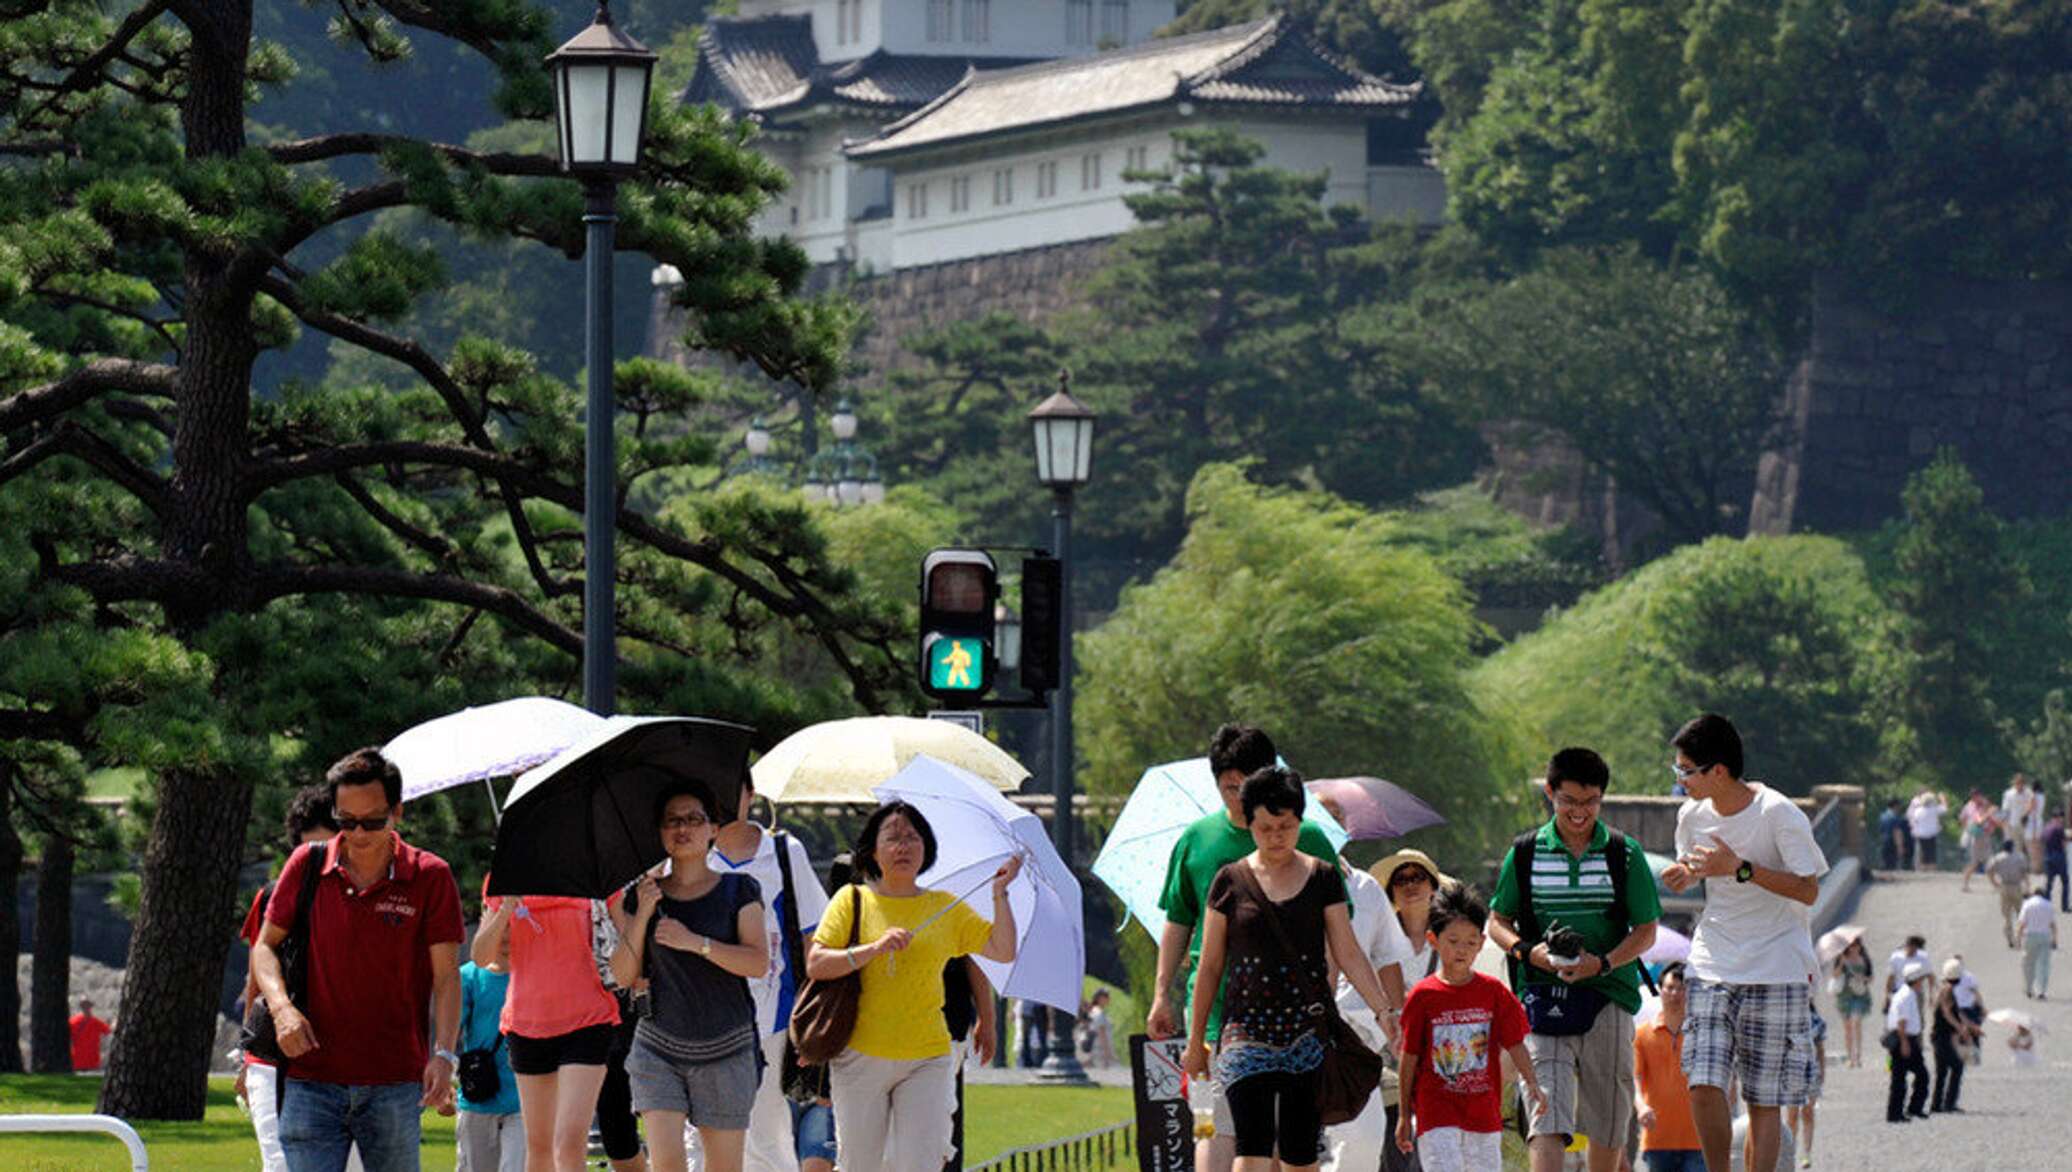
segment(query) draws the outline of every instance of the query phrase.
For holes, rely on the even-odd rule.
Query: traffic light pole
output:
[[[1060,566],[1059,681],[1053,696],[1051,723],[1053,736],[1052,755],[1054,804],[1052,826],[1053,844],[1068,870],[1073,868],[1074,792],[1072,706],[1073,642],[1070,537],[1073,497],[1070,485],[1054,488],[1054,545]],[[1076,1056],[1076,1005],[1071,1013],[1053,1008],[1050,1032],[1051,1050],[1038,1076],[1045,1082],[1085,1084],[1091,1082]]]

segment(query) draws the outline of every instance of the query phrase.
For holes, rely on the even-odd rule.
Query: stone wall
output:
[[[1786,389],[1793,434],[1764,458],[1751,510],[1751,529],[1760,532],[1861,529],[1898,515],[1903,482],[1944,446],[1956,448],[1982,486],[1988,507],[2007,517],[2050,515],[2072,509],[2072,505],[2072,284],[2061,282],[1944,282],[1924,292],[1911,308],[1897,313],[1872,309],[1836,276],[1817,281],[1811,341],[1805,361]]]

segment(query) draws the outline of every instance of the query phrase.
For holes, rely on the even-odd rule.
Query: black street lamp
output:
[[[586,198],[584,217],[587,320],[585,354],[587,373],[586,438],[584,636],[584,702],[591,711],[608,716],[615,706],[615,514],[616,504],[613,377],[614,353],[611,325],[616,186],[619,180],[637,171],[643,141],[648,98],[656,55],[613,25],[607,3],[600,1],[591,25],[547,57],[557,104],[557,139],[562,170],[583,181]]]
[[[1070,372],[1060,371],[1058,391],[1029,413],[1035,446],[1037,479],[1053,492],[1054,547],[1059,563],[1061,617],[1058,675],[1051,716],[1053,739],[1053,842],[1068,868],[1074,864],[1072,685],[1073,681],[1070,532],[1074,492],[1090,479],[1095,413],[1070,395]],[[1085,1082],[1089,1079],[1077,1060],[1071,1025],[1077,1015],[1059,1014],[1053,1017],[1050,1053],[1040,1075],[1046,1081]]]

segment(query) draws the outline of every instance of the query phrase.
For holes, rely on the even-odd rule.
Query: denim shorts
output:
[[[795,1145],[796,1158],[801,1162],[817,1158],[833,1163],[836,1158],[834,1115],[831,1106],[817,1103],[806,1106],[792,1101],[789,1105],[796,1138]]]
[[[706,1063],[683,1063],[664,1055],[637,1037],[626,1062],[632,1105],[635,1112],[664,1111],[683,1113],[691,1125],[718,1130],[746,1130],[758,1086],[757,1049],[750,1045],[731,1055]]]

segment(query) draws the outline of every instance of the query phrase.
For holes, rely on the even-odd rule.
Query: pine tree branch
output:
[[[134,321],[149,327],[160,336],[176,358],[182,355],[183,349],[169,327],[180,323],[179,319],[156,319],[144,312],[83,294],[46,288],[39,288],[34,291],[35,295],[65,304],[82,306]]]
[[[283,597],[322,594],[355,594],[385,597],[404,597],[462,605],[499,615],[566,652],[579,655],[584,648],[581,634],[537,608],[513,590],[449,575],[425,574],[363,566],[300,566],[276,564],[257,568],[251,580],[252,602],[257,606]]]
[[[94,359],[57,380],[0,399],[0,435],[54,417],[109,391],[123,391],[140,395],[173,398],[177,389],[177,371],[173,366],[113,358]]]
[[[48,433],[0,464],[0,486],[5,484],[54,456],[69,455],[89,465],[129,492],[161,519],[168,516],[172,507],[171,494],[165,480],[134,462],[105,438],[69,420],[60,420]]]
[[[119,84],[103,73],[107,66],[124,54],[131,41],[173,6],[174,0],[147,0],[126,17],[107,42],[68,72],[48,97],[26,116],[17,121],[17,125],[31,125],[67,94],[85,91],[102,82]],[[134,87],[123,86],[131,92],[137,92]]]
[[[456,145],[425,141],[402,136],[371,133],[334,133],[270,145],[266,150],[275,161],[292,165],[351,156],[378,154],[392,148],[422,148],[434,151],[452,163],[464,166],[479,166],[493,174],[510,177],[564,177],[557,159],[544,155],[476,151]]]
[[[371,517],[384,528],[425,553],[441,566],[451,566],[460,560],[460,549],[444,538],[412,524],[382,504],[358,478],[348,473],[340,473],[334,477],[337,484]]]

